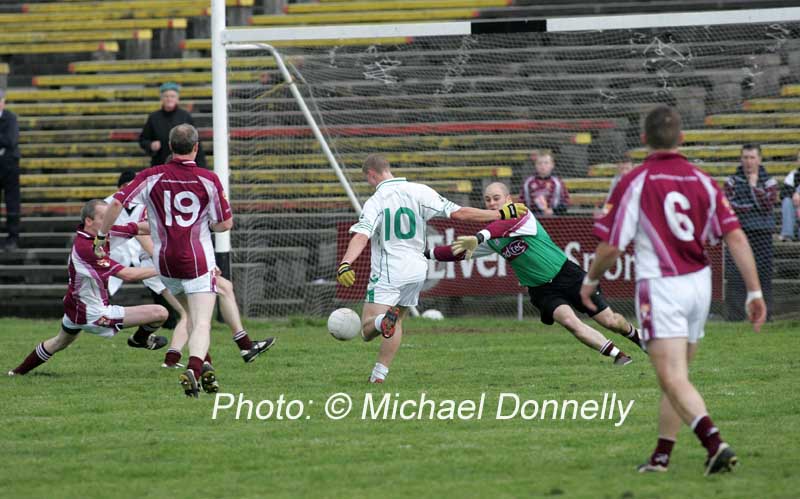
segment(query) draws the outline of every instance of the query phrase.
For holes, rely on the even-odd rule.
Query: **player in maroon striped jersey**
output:
[[[109,216],[98,234],[95,245],[97,251],[101,253],[106,232],[125,204],[146,204],[151,236],[154,244],[153,261],[163,283],[179,300],[189,316],[190,326],[188,368],[179,378],[187,396],[197,397],[199,380],[205,392],[212,393],[218,390],[216,373],[210,363],[203,363],[209,349],[211,323],[216,297],[216,264],[210,232],[225,232],[233,227],[232,212],[219,180],[213,172],[197,166],[194,160],[199,146],[198,132],[192,125],[182,124],[173,128],[170,133],[169,145],[172,152],[172,160],[166,164],[145,169],[136,176],[133,181],[114,195],[114,200],[109,208]]]
[[[143,305],[131,307],[123,307],[109,304],[108,281],[110,276],[115,276],[127,282],[138,281],[156,276],[154,268],[140,268],[126,267],[107,257],[98,257],[93,250],[93,241],[99,228],[103,223],[108,206],[103,200],[95,199],[86,203],[81,212],[82,223],[78,228],[68,264],[69,281],[67,294],[64,298],[64,314],[60,331],[56,336],[41,343],[14,370],[7,372],[10,376],[23,375],[47,361],[56,353],[66,348],[76,340],[81,331],[107,338],[111,338],[123,328],[138,326],[138,330],[128,339],[128,345],[135,348],[158,349],[167,344],[167,339],[154,333],[168,317],[167,309],[159,305]],[[131,227],[112,227],[110,232],[113,237],[119,232],[138,230],[133,222]]]
[[[766,318],[766,308],[750,246],[728,201],[712,177],[690,163],[678,151],[682,136],[679,114],[670,107],[660,106],[647,115],[643,139],[651,151],[643,164],[623,177],[610,196],[602,217],[595,222],[594,233],[601,241],[596,251],[596,257],[581,287],[581,296],[586,308],[595,309],[590,298],[603,274],[631,242],[635,240],[636,276],[636,305],[641,331],[657,375],[662,392],[659,420],[659,440],[650,460],[638,468],[639,472],[666,471],[672,449],[682,422],[690,426],[708,452],[705,475],[731,470],[738,461],[733,449],[721,439],[719,431],[710,418],[703,398],[689,380],[688,365],[696,353],[699,339],[703,337],[711,299],[711,271],[704,243],[724,240],[744,278],[748,292],[745,308],[755,330],[759,331]]]

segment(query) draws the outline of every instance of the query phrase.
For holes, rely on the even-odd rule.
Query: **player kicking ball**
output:
[[[671,107],[661,106],[647,114],[642,139],[651,151],[642,164],[621,179],[608,199],[604,216],[595,222],[594,233],[601,241],[596,250],[596,257],[581,288],[581,298],[589,310],[596,306],[591,298],[595,294],[598,280],[631,242],[635,240],[636,278],[636,308],[642,331],[662,392],[658,424],[659,436],[656,447],[649,460],[637,468],[641,472],[665,472],[682,422],[690,426],[706,450],[705,475],[732,470],[738,460],[732,448],[721,439],[720,432],[711,419],[702,396],[689,380],[688,366],[695,355],[708,316],[712,293],[711,270],[705,248],[707,240],[714,244],[723,238],[743,277],[748,293],[745,306],[755,331],[759,331],[766,318],[766,308],[750,246],[728,201],[713,178],[690,163],[678,150],[683,138],[680,115]]]
[[[98,230],[103,224],[108,205],[103,200],[95,199],[86,203],[81,210],[81,224],[78,229],[68,263],[69,282],[68,291],[63,301],[65,314],[62,319],[61,330],[56,336],[41,343],[27,356],[19,366],[8,372],[9,376],[24,375],[47,361],[54,355],[74,342],[82,331],[106,338],[114,337],[121,329],[138,326],[137,331],[127,339],[129,347],[156,350],[166,346],[167,338],[154,334],[169,315],[167,310],[159,305],[143,305],[131,307],[123,307],[109,304],[108,281],[112,275],[130,283],[157,276],[155,269],[126,267],[110,258],[94,255],[93,242]],[[112,227],[111,234],[115,235],[117,227]]]
[[[633,360],[602,334],[579,319],[574,311],[585,313],[607,329],[624,336],[641,348],[638,332],[632,324],[608,306],[599,289],[591,296],[596,309],[590,311],[583,304],[579,293],[585,274],[579,266],[568,259],[566,255],[552,240],[538,220],[530,212],[518,220],[506,220],[493,222],[474,236],[460,236],[452,246],[439,246],[430,251],[426,249],[425,256],[438,261],[453,261],[480,257],[498,253],[510,263],[521,285],[528,287],[532,303],[540,312],[542,322],[547,325],[557,322],[566,328],[581,342],[605,356],[612,357],[614,365],[627,365]],[[486,209],[495,209],[506,204],[512,199],[507,186],[499,182],[488,185],[483,193]]]
[[[392,175],[388,161],[380,155],[372,154],[366,158],[362,171],[375,192],[366,202],[358,222],[349,229],[353,235],[337,271],[337,282],[346,287],[353,286],[356,276],[351,266],[371,241],[371,272],[362,314],[362,339],[369,342],[381,334],[383,338],[377,361],[369,378],[370,383],[383,383],[401,343],[404,317],[410,307],[416,306],[427,274],[428,264],[422,253],[426,246],[425,231],[426,222],[434,217],[447,217],[452,219],[485,223],[524,215],[528,211],[524,205],[509,203],[497,210],[485,210],[457,206],[426,185],[409,182],[404,178],[396,178]]]

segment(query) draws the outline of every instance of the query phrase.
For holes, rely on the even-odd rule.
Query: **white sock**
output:
[[[620,351],[617,347],[613,347],[608,355],[612,358],[616,358]]]
[[[381,314],[376,317],[374,322],[375,328],[376,330],[380,332],[381,330],[381,323],[385,315],[386,314]]]
[[[385,366],[381,363],[377,362],[374,367],[370,378],[370,382],[373,382],[377,380],[384,380],[388,374],[389,368]]]

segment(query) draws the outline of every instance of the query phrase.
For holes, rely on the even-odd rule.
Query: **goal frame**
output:
[[[310,40],[364,39],[394,37],[416,37],[461,36],[494,33],[535,32],[581,32],[611,30],[724,25],[729,24],[787,22],[800,21],[800,7],[757,9],[741,9],[670,13],[666,16],[661,14],[641,14],[523,19],[517,18],[419,23],[330,25],[265,28],[230,28],[226,26],[225,0],[211,0],[211,33],[214,171],[218,176],[226,193],[230,196],[227,66],[228,51],[265,50],[273,56],[277,66],[351,204],[357,217],[361,212],[361,204],[300,92],[280,53],[271,43]],[[223,272],[230,276],[230,232],[216,233],[216,253]],[[519,294],[517,302],[518,319],[522,320],[523,297]],[[419,315],[414,308],[413,315]]]

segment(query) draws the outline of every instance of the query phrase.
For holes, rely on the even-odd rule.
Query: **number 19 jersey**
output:
[[[441,196],[434,190],[426,185],[409,182],[404,178],[394,178],[383,181],[376,186],[376,191],[364,205],[359,221],[350,228],[350,232],[363,234],[371,238],[371,282],[380,282],[396,285],[424,281],[427,274],[428,263],[423,254],[426,244],[426,222],[436,216],[449,218],[452,213],[460,209],[458,205]]]
[[[166,164],[149,168],[139,172],[132,182],[113,196],[125,206],[139,204],[146,205],[154,248],[154,266],[162,276],[181,279],[192,279],[205,275],[216,266],[209,224],[219,223],[232,217],[231,209],[218,178],[213,172],[197,166],[194,161],[173,161]]]

